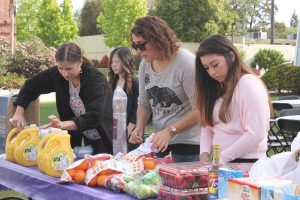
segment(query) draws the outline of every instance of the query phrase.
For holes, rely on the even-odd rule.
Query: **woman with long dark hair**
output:
[[[200,45],[196,55],[196,102],[200,115],[200,123],[202,127],[200,143],[200,157],[202,161],[208,161],[209,155],[211,151],[212,144],[221,144],[221,158],[223,162],[254,162],[259,158],[266,155],[267,145],[267,136],[269,127],[270,113],[270,105],[268,92],[264,84],[258,77],[254,75],[250,69],[245,66],[233,44],[225,36],[215,35],[203,41]]]
[[[139,93],[139,89],[138,80],[134,74],[134,61],[133,56],[130,49],[125,47],[118,47],[113,50],[110,55],[109,66],[109,71],[108,75],[109,79],[109,84],[111,85],[112,91],[116,91],[115,90],[117,86],[121,87],[127,95],[127,132],[129,136],[134,129],[136,125],[137,100]],[[130,143],[128,145],[128,149],[131,150],[135,149],[138,146]]]

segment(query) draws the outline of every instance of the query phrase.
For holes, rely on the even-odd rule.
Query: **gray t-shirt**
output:
[[[147,107],[152,113],[152,121],[155,132],[159,131],[178,121],[193,109],[193,102],[195,86],[195,56],[189,51],[184,49],[180,49],[173,62],[173,63],[162,72],[158,73],[153,70],[151,64],[143,60],[140,65],[139,72],[139,91],[138,104]],[[193,144],[198,145],[200,141],[200,125],[195,125],[195,126],[177,134],[172,139],[170,144],[176,144],[180,143],[187,144]]]

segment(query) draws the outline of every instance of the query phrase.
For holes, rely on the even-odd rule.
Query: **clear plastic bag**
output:
[[[114,92],[113,101],[113,154],[115,155],[120,152],[124,154],[127,153],[127,127],[126,118],[127,112],[126,114],[127,102],[127,96],[125,92],[123,91],[121,87],[117,87]]]

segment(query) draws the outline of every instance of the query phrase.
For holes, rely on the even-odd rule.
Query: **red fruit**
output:
[[[180,188],[182,186],[183,182],[183,178],[181,176],[177,175],[175,177],[175,183],[173,184],[176,188],[176,186]]]
[[[186,196],[186,198],[184,199],[189,200],[193,200],[193,196]]]
[[[199,187],[207,187],[208,183],[208,176],[207,175],[203,175],[199,177]]]

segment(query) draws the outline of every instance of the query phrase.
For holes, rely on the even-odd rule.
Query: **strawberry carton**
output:
[[[158,165],[158,172],[162,179],[163,184],[170,187],[180,189],[201,188],[207,187],[208,169],[210,165],[208,164],[204,164],[200,162],[187,162],[183,163],[178,163],[162,164]]]
[[[177,189],[166,186],[161,186],[159,191],[158,194],[158,200],[206,200],[207,198],[207,188],[203,188],[185,189]]]

